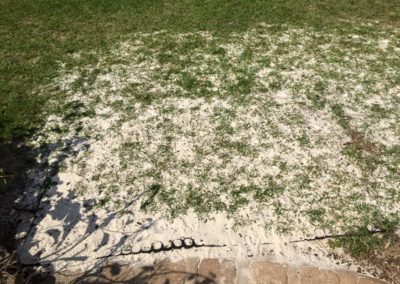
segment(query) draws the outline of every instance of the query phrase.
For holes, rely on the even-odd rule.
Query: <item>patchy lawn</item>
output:
[[[222,1],[157,2],[93,1],[59,3],[43,1],[20,1],[14,6],[1,4],[8,13],[2,20],[1,37],[13,44],[0,46],[3,53],[0,86],[1,117],[0,128],[3,142],[25,137],[25,144],[37,154],[37,165],[28,174],[29,192],[17,201],[24,210],[41,209],[32,216],[26,216],[17,237],[26,239],[20,250],[23,261],[32,264],[49,265],[54,270],[77,266],[89,267],[103,258],[124,255],[128,261],[149,261],[153,258],[186,256],[179,250],[165,249],[169,241],[187,238],[205,248],[185,252],[202,256],[244,257],[269,255],[278,259],[281,253],[291,262],[290,250],[300,254],[298,261],[328,265],[350,265],[345,252],[358,257],[382,245],[382,238],[372,233],[393,233],[398,228],[400,195],[400,55],[399,8],[394,1],[349,3],[341,0],[333,4],[322,1],[270,1],[253,3],[238,1],[235,5]],[[330,245],[297,245],[298,241],[333,236]],[[344,261],[338,264],[328,256],[338,247]],[[315,257],[307,252],[310,246],[321,255]],[[11,175],[6,170],[0,169],[0,175]],[[282,244],[297,243],[289,249]],[[149,252],[164,251],[153,257]]]
[[[227,235],[252,224],[246,235],[268,242],[275,235],[296,240],[348,233],[355,228],[364,228],[368,231],[385,230],[397,226],[399,209],[400,121],[400,98],[398,58],[400,53],[398,32],[390,30],[377,30],[369,23],[352,30],[301,28],[260,24],[252,29],[223,36],[209,32],[175,33],[164,31],[137,33],[123,39],[108,52],[74,53],[68,63],[60,63],[59,75],[52,84],[43,87],[52,97],[54,108],[43,130],[38,133],[31,145],[41,150],[46,169],[33,174],[50,181],[41,202],[48,203],[46,214],[40,221],[29,245],[31,254],[52,262],[55,248],[78,241],[91,215],[103,222],[117,211],[120,217],[135,220],[150,219],[154,224],[171,222],[170,232],[154,236],[150,227],[146,237],[155,242],[165,243],[170,237],[195,236],[203,234],[192,223],[208,221],[208,230],[216,229],[211,243],[226,245]],[[91,249],[80,253],[89,258],[103,256],[118,238],[103,245],[97,243],[105,237],[98,233],[81,242],[100,246],[92,256]],[[129,226],[123,222],[112,226],[117,232],[136,231],[143,225]],[[63,240],[48,232],[49,227],[63,235]],[[95,63],[86,63],[83,58],[97,55]],[[64,223],[72,213],[78,219],[69,224]],[[39,182],[32,189],[37,193],[44,185]],[[141,243],[135,235],[128,245]],[[108,223],[101,226],[104,232],[110,229]],[[259,255],[264,251],[261,247],[252,253]],[[200,239],[210,242],[207,234]]]

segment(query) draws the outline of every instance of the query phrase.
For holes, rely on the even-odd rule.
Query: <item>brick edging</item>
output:
[[[188,258],[174,262],[169,261],[168,259],[155,264],[141,267],[135,267],[130,264],[111,263],[102,267],[99,273],[82,276],[81,274],[80,280],[84,283],[98,283],[99,279],[103,283],[114,283],[121,280],[125,283],[146,283],[150,284],[177,283],[205,283],[246,284],[385,284],[386,282],[360,274],[348,271],[341,271],[327,270],[312,266],[308,266],[296,267],[285,264],[281,264],[263,260],[245,261],[237,261],[224,259],[210,258],[201,259],[197,258]],[[59,275],[57,283],[70,283],[71,279],[65,279]]]

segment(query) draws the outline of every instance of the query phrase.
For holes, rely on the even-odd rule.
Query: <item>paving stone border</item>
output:
[[[209,258],[203,259],[193,258],[189,258],[177,262],[173,262],[166,260],[153,265],[140,267],[134,267],[128,264],[113,263],[105,266],[98,273],[87,275],[82,275],[77,278],[66,277],[64,273],[62,277],[57,277],[57,283],[138,283],[161,284],[185,283],[200,284],[222,283],[227,284],[308,284],[385,284],[386,282],[373,278],[359,274],[347,271],[336,271],[321,269],[317,267],[308,266],[296,267],[284,264],[280,264],[262,260],[246,261],[234,261],[225,259]]]

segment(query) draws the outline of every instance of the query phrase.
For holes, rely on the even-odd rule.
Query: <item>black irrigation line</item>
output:
[[[95,259],[103,259],[113,257],[123,256],[130,255],[149,254],[154,253],[165,252],[174,250],[187,249],[199,248],[203,247],[216,248],[229,247],[225,244],[209,244],[197,243],[193,238],[189,237],[183,237],[174,241],[169,241],[165,244],[161,242],[152,243],[149,249],[141,249],[137,251],[124,252],[122,251],[116,254],[111,253],[107,255],[98,257]],[[356,236],[360,234],[352,233],[345,233],[343,234],[330,235],[318,236],[313,238],[309,238],[298,240],[289,241],[289,243],[310,242],[333,238],[340,238]],[[385,233],[388,231],[380,228],[375,230],[369,230],[368,233],[372,235],[374,234]],[[30,267],[45,266],[46,264],[38,262],[30,264],[22,264],[23,267]],[[268,243],[266,242],[261,245],[270,245],[274,243]],[[156,245],[159,244],[159,246]]]
[[[159,242],[152,243],[149,249],[141,249],[137,251],[126,252],[122,252],[115,254],[111,254],[104,256],[99,257],[96,259],[105,259],[103,258],[131,255],[146,254],[163,252],[175,250],[180,249],[188,249],[205,247],[218,248],[225,247],[229,246],[225,244],[199,244],[192,238],[187,238],[183,237],[174,241],[168,241],[166,244]],[[342,238],[346,237],[359,236],[355,233],[346,233],[344,234],[328,235],[320,236],[298,240],[289,241],[289,243],[309,242],[316,241],[333,238]],[[388,232],[386,230],[380,229],[375,230],[369,230],[368,232],[370,235]],[[262,243],[262,245],[270,245],[274,243]],[[156,245],[159,244],[159,246]]]
[[[319,236],[312,238],[307,238],[299,240],[290,241],[289,243],[308,242],[308,241],[313,242],[311,241],[316,241],[333,238],[337,238],[352,237],[358,236],[361,234],[353,233],[345,233],[343,234],[329,235]],[[372,235],[382,233],[386,233],[387,231],[388,230],[381,229],[377,229],[375,230],[368,230],[368,234]]]

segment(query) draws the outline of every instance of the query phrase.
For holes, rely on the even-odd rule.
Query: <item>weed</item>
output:
[[[333,248],[342,247],[346,252],[355,257],[360,257],[361,255],[373,250],[380,248],[382,248],[385,239],[387,235],[393,234],[397,230],[399,223],[399,216],[395,216],[390,219],[386,218],[382,219],[378,219],[376,226],[376,230],[370,230],[367,226],[363,226],[352,229],[347,232],[345,236],[339,237],[334,238],[329,241],[329,245]]]
[[[342,247],[346,252],[355,257],[358,257],[363,254],[371,250],[377,249],[381,244],[380,238],[377,234],[372,234],[366,227],[362,227],[357,229],[349,234],[348,236],[342,237],[334,238],[329,241],[329,245],[334,248]]]

